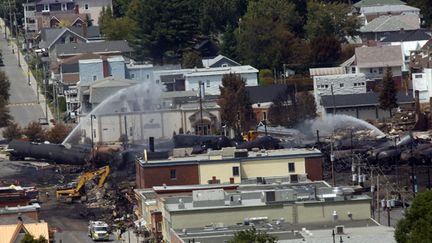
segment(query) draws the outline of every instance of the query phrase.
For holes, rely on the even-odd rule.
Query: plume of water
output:
[[[142,83],[134,85],[119,90],[107,98],[88,113],[87,116],[81,118],[79,123],[66,138],[61,144],[75,144],[82,136],[81,132],[84,125],[90,123],[91,116],[96,116],[107,115],[119,113],[138,113],[154,111],[157,109],[160,104],[160,96],[163,89],[161,85],[150,83]]]
[[[303,133],[308,136],[314,136],[316,131],[318,130],[322,136],[330,136],[334,132],[338,130],[345,130],[349,129],[354,131],[363,130],[368,130],[372,131],[371,135],[375,137],[384,136],[386,135],[376,127],[369,123],[351,116],[338,114],[334,115],[329,114],[322,118],[318,118],[313,120],[308,120],[301,124],[296,127]]]

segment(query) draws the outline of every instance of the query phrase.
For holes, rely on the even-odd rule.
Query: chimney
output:
[[[234,184],[235,182],[233,177],[230,177],[230,184]]]
[[[86,22],[85,21],[82,25],[83,33],[83,37],[87,38],[88,34],[88,27]]]
[[[149,137],[149,148],[150,152],[154,152],[155,151],[154,142],[154,137]]]
[[[76,4],[74,9],[74,13],[77,14],[79,14],[79,6],[80,5]]]

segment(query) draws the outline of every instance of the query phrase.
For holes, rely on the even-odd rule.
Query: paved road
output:
[[[17,59],[16,55],[12,53],[11,49],[4,37],[3,30],[0,34],[0,48],[2,53],[5,66],[0,68],[0,69],[5,71],[11,83],[9,107],[11,115],[20,126],[25,126],[32,121],[38,121],[39,118],[45,117],[43,110],[40,104],[38,104],[36,92],[28,83],[27,75],[17,64]]]

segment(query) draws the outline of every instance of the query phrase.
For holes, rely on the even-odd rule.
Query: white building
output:
[[[418,73],[412,73],[413,92],[417,90],[419,91],[419,94],[420,102],[425,103],[425,102],[429,102],[430,97],[432,97],[432,68],[423,68],[422,72]]]
[[[366,93],[367,89],[365,75],[360,73],[361,74],[347,74],[337,75],[315,76],[313,77],[314,95],[317,107],[317,111],[320,113],[323,113],[323,108],[321,104],[321,96],[336,95],[355,94]]]

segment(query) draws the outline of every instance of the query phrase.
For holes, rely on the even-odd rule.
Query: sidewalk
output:
[[[22,70],[25,76],[29,79],[30,83],[30,86],[34,92],[38,95],[39,99],[38,100],[41,107],[44,113],[46,114],[46,100],[44,95],[43,94],[43,88],[38,88],[37,82],[36,81],[31,71],[29,71],[28,65],[21,52],[20,54],[20,67]],[[12,52],[12,48],[14,49],[14,53],[18,60],[18,51],[17,44],[13,42],[9,41],[9,45],[8,46],[11,52]],[[4,20],[0,18],[0,38],[4,38],[4,28],[5,24]],[[51,111],[48,106],[48,122],[51,127],[52,125],[49,121],[53,119],[53,116]],[[6,28],[8,38],[10,37],[10,33],[9,28]],[[17,63],[18,66],[18,61]]]

